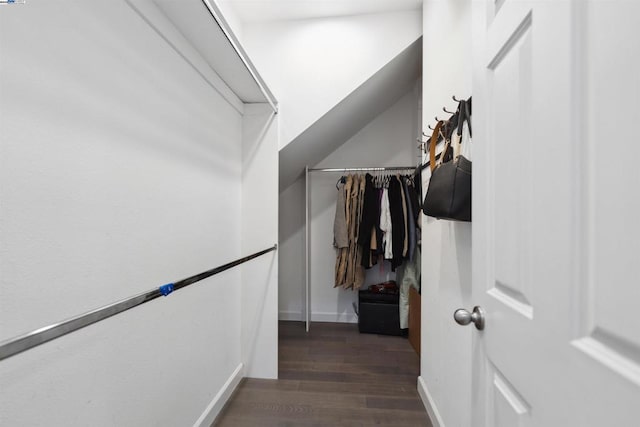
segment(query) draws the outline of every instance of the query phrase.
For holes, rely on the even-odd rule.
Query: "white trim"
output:
[[[358,318],[355,313],[346,313],[324,312],[312,312],[311,317],[311,321],[320,322],[325,322],[348,323],[358,323]]]
[[[418,379],[417,389],[430,419],[433,427],[445,427],[434,400],[429,392],[427,387],[424,381],[422,376],[419,376]]]
[[[304,291],[305,299],[305,315],[306,331],[309,332],[311,320],[310,315],[311,308],[310,297],[310,270],[309,266],[310,262],[309,260],[310,246],[310,226],[309,228],[310,220],[309,197],[309,166],[305,164],[305,293]]]
[[[349,323],[358,323],[358,316],[354,313],[346,313],[324,312],[319,313],[315,312],[311,316],[311,321],[322,322]],[[305,320],[302,314],[298,311],[280,311],[278,317],[279,320],[286,321],[300,321],[304,322]]]
[[[198,419],[194,424],[194,427],[207,427],[211,426],[237,387],[244,375],[244,366],[241,362],[220,390],[212,400]]]
[[[302,313],[298,311],[280,311],[278,315],[278,320],[289,321],[304,321],[304,319]]]

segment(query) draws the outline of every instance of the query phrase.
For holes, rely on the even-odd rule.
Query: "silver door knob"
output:
[[[476,305],[471,313],[465,309],[459,309],[454,312],[454,318],[457,323],[461,325],[467,325],[470,323],[474,323],[477,330],[484,330],[485,320],[484,310],[480,307]]]

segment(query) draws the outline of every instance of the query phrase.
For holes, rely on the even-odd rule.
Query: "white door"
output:
[[[493,427],[534,426],[640,426],[640,186],[640,2],[634,0],[552,1],[483,0],[473,2],[474,65],[473,106],[474,155],[473,222],[473,302],[485,309],[485,330],[473,332],[473,425]]]

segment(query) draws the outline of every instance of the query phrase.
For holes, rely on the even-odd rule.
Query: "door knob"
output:
[[[480,306],[475,306],[472,313],[465,309],[459,309],[454,312],[454,318],[457,323],[461,325],[467,325],[473,322],[477,330],[484,330],[485,318],[484,311]]]

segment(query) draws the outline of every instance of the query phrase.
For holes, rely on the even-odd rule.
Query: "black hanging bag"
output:
[[[435,128],[430,143],[430,159],[431,175],[423,206],[425,215],[442,219],[471,222],[472,162],[460,154],[444,162],[445,154],[441,156],[440,162],[436,163],[435,149],[444,123],[440,120]],[[465,101],[461,101],[458,110],[458,129],[462,130],[463,121],[470,120],[468,108]],[[451,145],[451,141],[445,138],[445,145],[443,153],[447,153]]]

